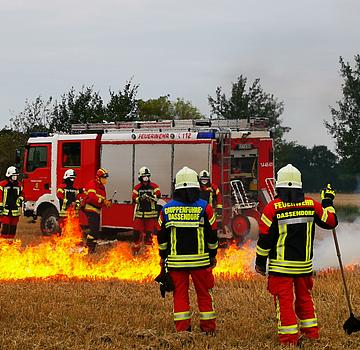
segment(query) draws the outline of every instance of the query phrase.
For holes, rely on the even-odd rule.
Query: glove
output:
[[[211,257],[210,260],[210,264],[209,268],[213,269],[214,268],[216,267],[217,263],[216,257]]]
[[[79,210],[81,206],[81,204],[79,200],[76,200],[74,204],[74,206],[75,210]]]
[[[266,276],[266,268],[259,265],[255,265],[255,271],[261,275],[264,276]]]
[[[331,199],[333,201],[335,197],[336,194],[334,189],[332,188],[330,182],[326,187],[322,189],[320,193],[322,201],[324,199]]]
[[[23,202],[23,198],[19,197],[16,201],[16,205],[19,207],[21,207]]]
[[[106,207],[111,207],[112,203],[110,200],[105,199],[104,202],[103,202]]]
[[[168,272],[165,272],[165,271],[163,268],[159,275],[154,280],[160,284],[160,292],[162,297],[165,298],[166,291],[167,292],[172,292],[174,289],[174,285],[172,280]]]

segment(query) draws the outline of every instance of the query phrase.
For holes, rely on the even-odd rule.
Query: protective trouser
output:
[[[268,290],[274,297],[278,322],[278,332],[280,344],[297,344],[299,337],[299,329],[308,339],[315,339],[319,338],[319,329],[313,301],[310,291],[312,290],[313,284],[312,276],[302,277],[290,277],[274,276],[270,275],[268,281]],[[294,292],[295,294],[295,302],[294,299]]]
[[[101,234],[100,233],[100,215],[94,212],[85,212],[87,218],[86,237],[86,244],[91,252],[95,252],[96,243],[96,239],[99,239]]]
[[[145,219],[135,218],[134,223],[133,242],[134,240],[133,250],[134,252],[139,251],[139,250],[144,239],[146,245],[151,245],[152,243],[152,235],[157,232],[156,231],[156,226],[157,220],[153,218],[147,219]]]
[[[2,226],[1,231],[0,238],[13,239],[14,239],[15,235],[16,235],[17,225],[19,221],[19,216],[14,216],[16,217],[10,216],[2,216],[1,218]]]
[[[197,299],[200,315],[200,327],[203,332],[211,332],[215,331],[216,325],[216,315],[211,291],[214,286],[214,278],[212,273],[212,269],[207,268],[207,269],[172,270],[169,272],[174,284],[173,298],[174,304],[174,319],[177,331],[186,331],[191,329],[191,317],[189,299],[189,277],[191,276],[197,295]]]

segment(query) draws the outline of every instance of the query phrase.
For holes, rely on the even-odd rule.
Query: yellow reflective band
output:
[[[212,225],[216,220],[216,218],[214,214],[209,220],[210,225]]]
[[[333,207],[327,207],[327,211],[330,213],[335,213],[335,208]]]
[[[268,256],[271,249],[264,249],[257,245],[256,249],[256,253],[259,255],[264,256]]]
[[[306,240],[306,256],[305,254],[306,260],[310,260],[311,256],[312,246],[312,227],[313,223],[312,221],[307,223]]]
[[[191,318],[191,314],[190,311],[186,311],[182,312],[177,312],[175,313],[174,311],[174,321],[178,321],[190,319]]]
[[[323,216],[322,214],[321,220],[324,222],[326,222],[328,218],[328,211],[326,207],[323,211]]]
[[[0,185],[0,190],[3,191],[3,187],[1,186]]]
[[[279,224],[278,226],[279,232],[279,236],[276,247],[277,255],[277,260],[284,260],[285,258],[285,242],[287,235],[287,226],[286,224],[284,225]]]
[[[272,221],[267,218],[264,214],[262,214],[261,219],[261,220],[266,226],[270,227],[272,223]]]
[[[171,255],[175,255],[177,254],[176,247],[177,240],[176,239],[176,229],[175,227],[171,227],[170,237],[171,249]]]
[[[301,261],[285,260],[281,260],[271,259],[270,258],[269,263],[276,265],[285,266],[304,267],[310,267],[312,264],[312,260],[306,261]]]
[[[294,334],[298,333],[298,328],[297,323],[296,325],[280,326],[278,328],[278,334]]]
[[[218,188],[215,193],[216,193],[217,196],[220,192],[220,190]]]
[[[200,312],[200,320],[206,320],[215,319],[216,317],[216,312],[214,311],[211,311],[207,312]]]
[[[100,213],[100,208],[98,208],[94,206],[93,206],[90,204],[86,204],[84,210],[87,211],[92,211],[98,213]]]
[[[57,191],[57,192],[64,193],[64,190],[61,188],[60,187]]]
[[[86,194],[91,193],[96,193],[96,190],[92,189],[89,189]]]
[[[217,207],[219,209],[223,208],[223,205],[221,204],[217,204],[216,208]]]
[[[317,318],[314,318],[310,319],[300,320],[300,328],[307,328],[314,327],[318,326],[318,323]]]
[[[204,229],[202,227],[198,227],[200,228],[197,228],[198,247],[198,254],[204,254],[205,248],[204,233]]]
[[[138,194],[138,191],[134,189],[133,192],[134,194]]]
[[[161,227],[163,222],[160,216],[159,215],[158,221],[158,225]]]
[[[302,274],[312,273],[312,268],[297,268],[299,269],[292,268],[288,268],[284,267],[270,266],[269,264],[269,268],[268,271],[271,272],[275,272],[285,274],[291,274],[289,275],[295,274],[293,275]]]
[[[207,259],[209,258],[209,254],[207,253],[206,253],[199,255],[200,254],[196,254],[178,255],[170,255],[168,256],[168,260],[193,260],[198,260]]]
[[[168,267],[171,268],[188,268],[203,267],[207,266],[210,264],[210,260],[208,258],[207,260],[196,262],[178,262],[168,261]]]
[[[166,241],[165,243],[159,244],[159,250],[166,250],[168,245],[168,244]]]
[[[160,189],[158,187],[154,189],[153,192],[159,191]]]
[[[195,222],[179,221],[170,221],[165,224],[166,229],[168,227],[192,227],[196,228],[199,227],[199,222]]]
[[[213,244],[211,243],[207,243],[209,249],[217,249],[218,247],[218,242],[214,243]]]

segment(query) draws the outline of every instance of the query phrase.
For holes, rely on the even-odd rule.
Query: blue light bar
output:
[[[197,137],[197,139],[214,139],[215,137],[215,132],[207,131],[205,132],[198,132]]]

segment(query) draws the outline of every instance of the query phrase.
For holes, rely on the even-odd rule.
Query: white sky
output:
[[[232,84],[240,74],[247,76],[250,84],[258,76],[265,91],[273,94],[285,103],[283,125],[293,127],[288,138],[304,145],[325,144],[334,150],[334,143],[323,125],[323,120],[330,117],[329,105],[335,106],[340,96],[339,56],[352,63],[354,55],[360,53],[360,33],[359,24],[360,0],[305,0],[301,1],[277,0],[178,0],[104,0],[100,1],[84,0],[0,0],[0,127],[7,124],[12,112],[17,113],[23,110],[25,99],[33,100],[39,95],[58,98],[73,86],[79,91],[83,85],[92,86],[106,99],[109,87],[115,90],[122,89],[126,81],[133,76],[133,81],[140,84],[138,98],[148,99],[170,94],[171,100],[180,97],[189,100],[205,114],[209,115],[208,94],[214,96],[216,87],[220,86],[228,93]]]

